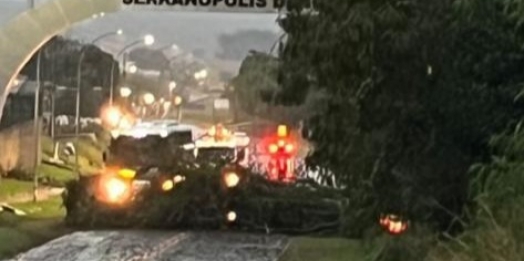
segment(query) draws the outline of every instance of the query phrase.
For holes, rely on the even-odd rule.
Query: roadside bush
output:
[[[494,260],[507,261],[521,260],[524,255],[524,217],[524,162],[524,132],[519,124],[514,130],[494,137],[491,142],[493,150],[492,162],[485,164],[480,164],[473,166],[472,171],[473,177],[471,187],[471,195],[475,203],[473,215],[475,217],[474,221],[464,234],[447,242],[443,242],[428,256],[427,261],[490,261]]]

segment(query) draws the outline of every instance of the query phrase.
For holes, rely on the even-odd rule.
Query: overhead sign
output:
[[[217,99],[215,100],[214,101],[214,108],[218,110],[225,110],[229,109],[230,106],[229,101],[228,99]]]
[[[123,9],[129,8],[138,9],[155,9],[177,11],[197,11],[220,12],[250,12],[248,13],[257,12],[269,12],[273,13],[285,7],[285,2],[288,0],[122,0]]]

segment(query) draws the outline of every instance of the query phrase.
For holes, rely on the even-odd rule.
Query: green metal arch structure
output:
[[[121,9],[121,0],[53,0],[41,4],[34,9],[28,10],[19,14],[0,29],[0,119],[2,118],[4,106],[14,80],[23,67],[38,50],[48,41],[54,36],[69,28],[74,24],[92,17],[93,14],[116,12]]]

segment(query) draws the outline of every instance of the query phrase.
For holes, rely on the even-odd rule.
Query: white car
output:
[[[128,129],[124,129],[118,130],[112,132],[113,137],[116,138],[122,136],[126,136],[135,138],[140,139],[149,136],[159,136],[163,138],[167,137],[173,133],[177,133],[184,134],[184,136],[187,136],[186,140],[193,140],[199,135],[205,131],[195,126],[183,124],[179,124],[176,120],[156,120],[152,121],[141,122]]]

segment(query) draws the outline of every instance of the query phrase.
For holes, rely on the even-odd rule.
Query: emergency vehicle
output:
[[[266,137],[261,143],[265,149],[268,160],[266,164],[266,172],[269,180],[281,182],[293,182],[297,179],[295,174],[296,168],[295,164],[297,157],[296,155],[297,151],[297,142],[290,134],[286,125],[279,125],[277,129],[277,135]]]
[[[196,159],[202,158],[206,159],[213,158],[229,158],[241,166],[247,168],[249,164],[249,147],[250,139],[245,132],[233,132],[227,129],[220,124],[213,126],[203,135],[191,143],[184,145],[184,150],[192,150]]]
[[[96,182],[96,188],[95,197],[102,202],[124,206],[130,202],[134,201],[137,195],[143,191],[152,189],[167,192],[173,190],[178,183],[185,182],[186,178],[190,179],[196,177],[187,176],[182,172],[171,172],[168,162],[174,161],[165,155],[166,151],[159,150],[156,146],[163,146],[156,142],[155,146],[149,146],[149,150],[137,152],[128,148],[114,149],[115,156],[124,160],[105,169]],[[221,169],[221,183],[226,191],[233,190],[244,180],[242,169],[248,165],[248,147],[250,140],[245,133],[231,132],[220,125],[215,125],[191,142],[178,147],[189,154],[194,154],[197,163],[200,158],[209,163],[213,163],[213,156],[232,159]],[[134,146],[143,142],[147,143],[149,136],[133,142]],[[138,157],[130,157],[140,154],[149,160]],[[180,157],[185,154],[174,154],[173,157]],[[162,138],[161,143],[167,143]],[[131,154],[128,159],[125,154]],[[143,137],[142,133],[137,137]]]

